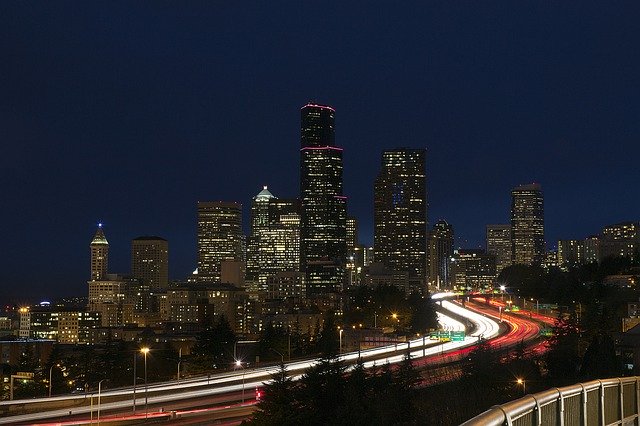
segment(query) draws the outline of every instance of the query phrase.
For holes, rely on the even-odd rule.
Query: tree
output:
[[[272,381],[264,386],[261,399],[257,406],[259,410],[253,417],[253,423],[257,425],[293,425],[300,424],[301,418],[299,418],[298,404],[295,398],[296,394],[296,385],[287,374],[286,365],[280,364],[278,371],[272,375]]]
[[[338,353],[339,347],[339,332],[335,320],[335,315],[333,311],[327,311],[325,315],[321,333],[318,340],[318,349],[323,357],[330,357]]]
[[[584,355],[580,371],[581,380],[590,380],[617,376],[621,375],[621,363],[616,354],[614,341],[608,333],[600,333],[594,336]]]
[[[196,338],[196,342],[192,350],[193,359],[192,363],[204,371],[212,369],[230,366],[233,361],[233,347],[236,340],[236,336],[225,317],[221,316],[215,321],[213,326],[208,328],[200,333]]]
[[[579,345],[580,341],[579,336],[580,332],[574,314],[567,316],[560,314],[555,323],[553,330],[553,336],[549,339],[548,346],[548,351],[545,358],[548,373],[547,376],[554,385],[563,385],[577,382],[580,365],[580,352]]]

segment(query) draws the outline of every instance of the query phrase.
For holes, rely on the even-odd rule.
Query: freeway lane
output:
[[[351,352],[340,356],[346,363],[351,363],[361,357],[368,367],[401,361],[409,348],[411,358],[418,358],[467,347],[475,344],[481,335],[488,339],[496,337],[500,331],[498,323],[479,314],[442,299],[441,304],[444,309],[465,318],[474,324],[475,335],[466,337],[462,342],[433,343],[423,338],[384,347]],[[149,404],[157,406],[183,400],[194,400],[241,391],[243,380],[245,389],[252,389],[269,380],[277,367],[272,366],[213,375],[209,378],[195,378],[178,382],[162,383],[149,386]],[[12,407],[35,407],[38,403],[43,404],[34,413],[0,417],[0,424],[23,422],[32,422],[45,419],[63,419],[69,416],[88,415],[97,409],[91,406],[85,395],[70,395],[38,400],[7,401],[0,403],[0,408],[9,414],[8,409]],[[128,388],[102,392],[101,413],[130,411],[132,407],[133,389]],[[318,359],[287,363],[287,370],[297,378]],[[139,409],[145,402],[139,385],[136,403]],[[63,409],[51,409],[55,403],[69,405]],[[460,323],[452,318],[445,320],[450,324]],[[94,405],[98,402],[94,396]],[[47,404],[52,405],[45,409]]]

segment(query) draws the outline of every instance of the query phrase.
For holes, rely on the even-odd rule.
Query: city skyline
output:
[[[5,202],[0,286],[12,301],[25,292],[34,298],[84,294],[89,254],[86,248],[98,221],[105,222],[111,272],[128,272],[131,240],[140,235],[158,235],[170,241],[170,278],[183,278],[196,266],[196,201],[219,200],[242,203],[246,234],[251,199],[265,184],[282,199],[298,197],[299,107],[311,100],[337,109],[336,145],[344,148],[344,194],[349,198],[347,215],[358,218],[361,242],[370,245],[373,239],[373,184],[382,150],[404,146],[427,149],[428,226],[443,218],[455,228],[456,247],[484,247],[485,225],[509,222],[510,189],[537,181],[545,190],[545,241],[552,247],[558,239],[582,239],[613,223],[637,220],[640,203],[635,186],[639,173],[633,162],[638,152],[638,58],[629,54],[637,32],[634,8],[560,5],[527,9],[504,5],[459,7],[426,5],[364,12],[344,4],[330,13],[309,5],[286,11],[186,5],[180,7],[75,5],[73,9],[43,5],[34,8],[18,3],[4,3],[0,15],[8,36],[1,42],[7,57],[0,89],[7,150],[0,161]],[[43,241],[56,244],[52,254]],[[289,31],[277,31],[284,21]],[[131,25],[135,18],[145,25]]]

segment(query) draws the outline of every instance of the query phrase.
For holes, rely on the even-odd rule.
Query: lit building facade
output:
[[[141,285],[153,289],[166,289],[168,285],[168,241],[163,238],[155,236],[142,236],[132,240],[131,253],[131,267],[132,275],[135,279],[139,280]]]
[[[398,272],[407,271],[412,289],[423,291],[426,284],[427,215],[425,162],[427,150],[402,148],[383,151],[381,169],[374,183],[374,240],[375,262],[383,264]]]
[[[496,275],[496,264],[494,255],[486,253],[482,250],[465,249],[467,250],[458,250],[454,253],[451,265],[451,272],[455,288],[462,289],[488,289],[493,287]]]
[[[530,184],[516,187],[512,190],[511,219],[512,247],[512,258],[514,264],[520,264],[540,266],[545,262],[544,223],[544,207],[542,190],[540,184]]]
[[[438,288],[451,285],[451,274],[450,270],[451,258],[454,252],[454,230],[452,226],[444,220],[439,220],[433,225],[432,230],[429,235],[428,258],[429,268],[429,284]]]
[[[507,224],[486,225],[486,250],[488,254],[493,254],[496,259],[496,274],[499,275],[502,270],[512,264],[512,251],[511,226]]]
[[[346,198],[343,193],[343,150],[335,145],[335,111],[332,107],[314,104],[307,104],[301,110],[300,190],[301,212],[301,262],[302,270],[306,275],[308,294],[321,294],[341,291],[345,281],[346,241]]]
[[[585,263],[585,240],[558,240],[557,257],[557,263],[559,268],[565,271]]]
[[[266,187],[253,199],[251,214],[251,231],[248,242],[247,265],[247,281],[251,290],[266,291],[267,287],[267,279],[281,271],[300,271],[300,226],[299,203],[295,200],[282,200],[275,197]]]
[[[197,244],[198,248],[198,282],[221,282],[221,262],[225,260],[242,261],[243,256],[242,211],[241,204],[233,202],[198,202]]]
[[[614,257],[618,256],[627,257],[633,259],[637,256],[640,249],[640,222],[624,222],[606,226],[602,229],[602,236],[600,242],[600,260],[610,257]]]
[[[90,244],[90,280],[102,280],[108,272],[108,264],[109,244],[105,236],[102,228],[102,224],[99,224],[95,234]]]

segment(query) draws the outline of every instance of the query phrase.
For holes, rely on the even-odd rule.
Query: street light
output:
[[[236,360],[235,363],[236,366],[238,366],[242,368],[242,405],[244,402],[245,382],[245,369],[240,360]]]
[[[527,395],[526,394],[526,383],[524,379],[520,378],[519,377],[516,381],[517,384],[522,385],[523,389],[523,394]]]
[[[339,353],[342,353],[342,335],[344,331],[344,329],[340,328],[339,333]]]
[[[280,354],[281,359],[281,363],[284,364],[284,355],[279,351],[273,348],[270,348],[270,350],[271,350],[278,354],[279,356]]]
[[[56,364],[51,366],[49,372],[49,389],[48,396],[51,397],[52,395],[52,370],[54,366],[60,368],[60,364]]]
[[[179,348],[179,359],[177,365],[177,380],[179,383],[180,377],[180,370],[182,354],[182,348]]]
[[[103,379],[99,381],[98,388],[98,399],[97,416],[97,420],[98,426],[100,423],[100,418],[101,398],[101,383],[107,379]]]
[[[504,295],[506,288],[506,286],[504,285],[500,285],[499,290],[500,288],[501,294],[501,300],[504,301]]]
[[[149,418],[148,417],[148,394],[147,373],[147,354],[148,354],[150,350],[148,347],[144,347],[139,350],[144,354],[144,370],[145,392],[145,419]]]

